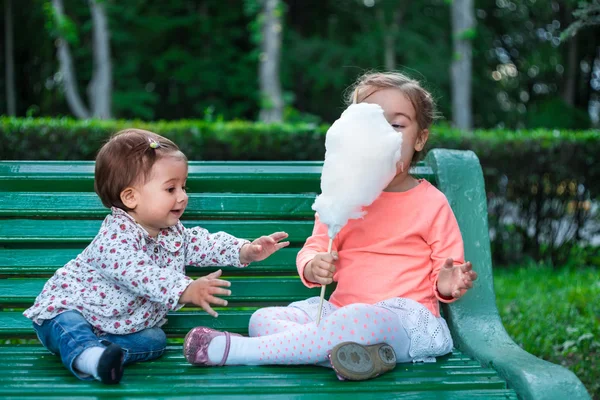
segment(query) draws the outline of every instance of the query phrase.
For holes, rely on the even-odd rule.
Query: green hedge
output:
[[[267,124],[244,121],[220,122],[208,122],[201,120],[160,121],[156,122],[113,120],[108,121],[38,118],[24,118],[0,117],[0,159],[92,160],[101,144],[114,132],[127,127],[136,127],[155,131],[175,141],[192,160],[322,160],[324,153],[324,137],[329,125],[293,124]],[[519,159],[520,166],[513,165],[520,169],[535,163],[535,170],[554,174],[572,176],[571,171],[585,171],[592,178],[600,176],[600,165],[594,161],[600,149],[600,131],[594,130],[579,132],[541,129],[528,131],[482,130],[467,133],[444,126],[437,126],[432,129],[428,148],[440,148],[471,149],[477,153],[483,165],[491,174],[498,167],[503,170],[508,159]]]
[[[125,128],[132,127],[150,130],[170,138],[184,151],[190,160],[315,160],[322,159],[324,154],[323,141],[328,126],[277,124],[267,124],[244,121],[222,122],[208,122],[201,120],[160,121],[156,122],[114,120],[107,121],[39,118],[31,118],[25,119],[0,117],[0,139],[3,145],[0,151],[0,159],[75,160],[93,160],[97,151],[111,134]]]
[[[586,230],[595,227],[588,221],[599,218],[593,207],[600,194],[600,163],[596,160],[600,152],[600,131],[586,131],[536,130],[528,131],[482,130],[467,133],[444,126],[436,126],[431,131],[428,148],[471,149],[477,154],[483,166],[489,200],[490,222],[494,253],[500,263],[515,263],[527,257],[560,264],[573,254],[593,254],[574,249],[572,244],[586,245]],[[191,160],[322,160],[324,155],[324,139],[328,126],[303,124],[265,124],[245,121],[209,122],[202,120],[190,120],[149,122],[137,121],[83,121],[68,119],[25,119],[0,117],[0,159],[92,160],[100,146],[112,133],[127,127],[139,127],[160,133],[176,142]],[[566,227],[570,232],[565,239],[560,236]],[[588,262],[587,256],[582,258],[582,262]]]

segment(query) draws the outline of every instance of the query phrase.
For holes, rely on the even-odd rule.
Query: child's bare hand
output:
[[[472,266],[470,262],[458,265],[453,265],[453,259],[448,258],[441,269],[438,278],[438,292],[444,297],[461,298],[467,290],[473,287],[473,283],[477,278],[477,273],[472,270]]]
[[[304,270],[304,276],[308,281],[325,285],[329,284],[333,282],[333,276],[336,270],[334,262],[338,260],[338,252],[333,252],[331,253],[320,253],[316,254],[312,261],[307,264]]]
[[[214,296],[217,295],[223,295],[227,296],[231,294],[231,290],[221,288],[224,287],[228,287],[231,285],[229,281],[218,279],[221,275],[223,271],[219,270],[193,281],[180,296],[179,303],[188,304],[193,304],[202,307],[206,312],[214,317],[218,317],[218,313],[211,308],[211,304],[219,306],[225,306],[229,303],[225,300]]]
[[[283,242],[279,242],[289,236],[286,232],[277,232],[267,236],[262,236],[251,243],[243,246],[240,251],[240,262],[243,264],[264,260],[278,250],[289,245],[289,241]]]

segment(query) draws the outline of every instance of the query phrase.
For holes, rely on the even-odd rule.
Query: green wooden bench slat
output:
[[[2,360],[6,359],[17,358],[25,360],[29,359],[33,360],[42,355],[49,355],[48,350],[38,343],[34,344],[6,344],[0,343],[0,355],[2,355]],[[443,367],[450,363],[453,368],[470,368],[474,367],[481,368],[481,364],[475,361],[471,357],[456,349],[453,349],[452,352],[439,358],[443,363],[422,363],[406,364],[414,367],[435,369],[439,367]],[[168,339],[167,348],[168,352],[164,358],[153,360],[144,365],[153,365],[156,363],[161,363],[165,360],[180,360],[182,365],[186,365],[186,361],[182,360],[177,352],[181,350],[181,343],[169,343],[170,339]],[[0,368],[3,368],[3,364],[0,362]],[[55,358],[47,358],[50,360]]]
[[[228,367],[223,367],[219,374],[203,375],[188,373],[184,375],[174,375],[172,379],[151,382],[148,375],[125,377],[120,385],[108,387],[92,383],[77,382],[72,378],[65,376],[50,382],[38,382],[34,380],[21,382],[3,382],[0,391],[1,396],[15,396],[50,391],[53,396],[98,396],[100,390],[102,396],[113,398],[117,395],[129,395],[137,399],[139,394],[161,398],[177,398],[182,395],[193,396],[197,398],[227,398],[231,395],[248,398],[263,398],[262,394],[278,395],[283,399],[307,397],[313,399],[315,393],[328,394],[319,398],[336,399],[345,399],[353,395],[359,398],[389,398],[390,390],[398,398],[405,399],[404,392],[416,392],[437,394],[441,390],[462,391],[462,399],[471,398],[469,394],[471,390],[499,389],[503,391],[502,382],[485,377],[466,379],[454,377],[443,377],[411,380],[403,378],[398,373],[395,380],[377,380],[366,385],[358,383],[335,382],[331,379],[318,379],[320,374],[296,376],[293,371],[270,376],[261,371],[254,374],[239,377]],[[203,376],[219,376],[220,380],[206,380]],[[440,398],[432,395],[428,397],[409,397],[435,399]],[[320,375],[326,375],[322,369]],[[236,369],[246,369],[244,366]]]
[[[312,219],[315,213],[311,208],[315,198],[315,194],[247,194],[243,196],[230,193],[189,193],[189,204],[183,218],[240,217],[245,216],[253,219],[262,218],[279,218],[288,219],[303,218]],[[103,218],[109,213],[95,193],[61,192],[0,192],[0,216],[22,217],[41,216],[54,218],[59,217],[90,217]]]
[[[318,296],[319,292],[315,289],[306,288],[300,281],[298,277],[228,277],[224,274],[223,279],[230,280],[232,295],[224,297],[232,307],[235,303],[262,302],[288,302],[300,300],[313,296]],[[35,298],[41,291],[47,279],[34,278],[26,279],[0,279],[0,303],[7,306],[22,305],[30,306]],[[331,285],[327,285],[330,290]]]
[[[285,379],[281,379],[282,371],[278,371],[279,379],[274,376],[270,376],[261,371],[246,375],[236,376],[240,373],[234,374],[236,384],[232,385],[232,375],[216,374],[199,375],[191,374],[173,374],[169,375],[168,383],[180,389],[192,384],[196,389],[203,387],[203,393],[244,392],[248,389],[257,395],[256,386],[263,386],[273,392],[282,389],[288,391],[292,388],[306,392],[307,386],[317,386],[317,384],[329,384],[332,378],[319,380],[317,373],[311,374],[305,374],[283,373]],[[413,390],[434,390],[452,386],[455,390],[474,388],[481,389],[490,388],[505,389],[506,383],[497,377],[482,376],[439,375],[437,376],[425,376],[405,377],[395,381],[383,380],[376,383],[370,383],[370,391],[389,391],[392,383],[394,391]],[[24,385],[25,384],[34,385],[52,384],[60,387],[60,382],[69,381],[66,371],[59,381],[55,377],[31,376],[29,375],[0,380],[0,385],[7,387]],[[350,388],[340,386],[335,392],[354,392]],[[147,380],[148,372],[137,375],[137,379]],[[132,375],[131,380],[135,382],[136,375]],[[321,370],[320,374],[326,374],[326,371]],[[192,377],[196,382],[191,382]],[[123,389],[127,390],[123,383]],[[220,372],[227,372],[229,369]]]
[[[434,392],[418,392],[414,391],[401,393],[401,399],[406,400],[463,400],[467,398],[476,400],[480,399],[501,400],[517,400],[516,394],[511,390],[467,390],[446,391],[438,390]],[[259,395],[261,400],[294,400],[303,398],[302,394],[292,393],[288,393],[274,394],[264,393]],[[218,400],[222,399],[233,400],[248,400],[249,396],[244,394],[219,394],[215,395],[209,394],[202,394],[202,400]],[[311,400],[332,400],[339,399],[343,400],[347,399],[348,394],[344,393],[337,396],[335,393],[315,391],[309,395]],[[380,399],[384,398],[381,393],[371,393],[365,388],[358,388],[353,392],[361,399]],[[185,394],[177,395],[172,393],[167,397],[161,397],[181,400],[188,399],[196,399],[199,397],[195,394],[183,395]],[[29,396],[19,395],[14,397],[12,396],[2,397],[6,400],[39,400],[38,396]],[[132,399],[139,400],[152,399],[156,397],[147,397],[143,395],[130,395],[131,397],[125,396],[111,397],[125,400]],[[69,400],[87,400],[99,398],[91,395],[93,397],[83,396],[69,396]],[[54,395],[49,393],[45,398]]]
[[[274,193],[300,193],[307,192],[316,193],[320,192],[320,177],[322,162],[203,162],[191,161],[189,165],[187,185],[191,193],[199,192]],[[90,161],[71,161],[67,162],[45,161],[0,161],[0,191],[82,191],[93,192],[93,178],[94,164]],[[410,170],[417,176],[431,180],[433,176],[430,167],[420,164]]]
[[[421,376],[425,377],[446,375],[479,376],[493,376],[498,374],[492,369],[483,367],[468,357],[458,352],[438,358],[436,363],[411,363],[401,364],[398,368],[411,376]],[[4,378],[4,374],[18,375],[24,373],[14,368],[15,364],[24,364],[36,374],[43,375],[49,372],[47,368],[61,363],[60,359],[41,346],[25,345],[19,353],[11,352],[6,352],[0,347],[3,362],[0,366],[1,375],[0,380]],[[188,370],[190,366],[183,357],[181,345],[169,345],[164,356],[157,360],[152,361],[145,364],[150,371],[163,370]],[[311,365],[298,366],[297,371],[302,370],[306,373],[315,373]],[[280,370],[285,366],[271,366],[275,369]]]
[[[35,242],[54,242],[58,243],[77,242],[91,242],[98,232],[101,225],[102,220],[41,220],[19,219],[5,219],[0,221],[0,246],[4,243]],[[297,243],[304,243],[305,239],[312,233],[313,221],[242,221],[234,220],[230,221],[198,220],[187,221],[183,220],[184,225],[188,227],[200,226],[212,232],[225,231],[237,237],[251,239],[277,231],[286,231],[289,235],[289,241]]]
[[[28,363],[33,369],[40,370],[44,369],[44,363],[50,363],[61,362],[55,357],[51,356],[48,350],[40,344],[14,344],[12,345],[0,344],[0,354],[4,363],[0,363],[0,370],[11,370],[10,362],[19,362]],[[441,369],[447,369],[446,373],[460,373],[463,371],[484,370],[491,374],[494,370],[490,368],[483,368],[480,363],[455,348],[452,352],[437,359],[436,363],[408,363],[401,365],[404,369],[409,368],[414,371],[436,370]],[[182,346],[180,343],[167,343],[167,351],[164,357],[146,363],[151,369],[158,368],[163,368],[168,365],[170,367],[185,367],[189,366],[180,353]],[[308,370],[312,366],[305,365]]]
[[[450,383],[454,385],[458,384],[463,387],[474,382],[493,388],[505,388],[505,382],[499,379],[496,373],[492,370],[480,370],[475,372],[461,373],[447,373],[439,367],[437,370],[431,370],[422,372],[414,371],[405,374],[405,378],[402,384],[405,390],[409,387],[413,390],[415,385],[437,381],[438,389]],[[63,376],[38,373],[34,369],[32,373],[24,376],[17,374],[7,374],[0,378],[0,384],[21,383],[27,381],[40,383],[45,382],[55,382],[57,377],[64,378],[68,377],[69,372],[65,370]],[[177,381],[181,382],[190,378],[185,376],[190,367],[181,366],[178,370],[167,364],[162,369],[155,369],[147,365],[146,372],[133,370],[130,376],[135,377],[141,377],[148,374],[174,376],[170,379],[173,384]],[[254,381],[243,386],[255,385],[261,381],[273,380],[274,376],[269,376],[267,371],[253,371],[247,375],[236,371],[236,379]],[[213,386],[226,384],[228,377],[224,377],[219,374],[212,374],[198,377]],[[286,376],[287,385],[292,384],[294,378],[298,380],[314,379],[319,372],[315,371],[311,373],[293,373],[294,377]],[[276,373],[280,376],[282,372],[280,368]],[[320,373],[327,373],[321,369]]]
[[[253,192],[257,193],[280,192],[318,192],[321,166],[319,162],[299,162],[295,163],[267,162],[252,163],[242,162],[189,162],[188,183],[191,192]],[[93,192],[93,181],[94,163],[90,161],[75,161],[66,163],[49,161],[9,162],[0,162],[0,191],[43,191],[49,189],[56,191],[82,191]]]
[[[215,308],[219,314],[219,318],[214,318],[204,312],[194,311],[181,311],[169,314],[167,324],[163,326],[165,332],[171,335],[182,336],[186,334],[192,328],[198,326],[210,326],[216,329],[226,330],[241,333],[247,333],[248,325],[248,320],[257,307],[246,307],[242,309],[222,308]],[[30,337],[35,336],[30,320],[23,316],[21,311],[4,311],[0,313],[0,337]]]
[[[57,247],[38,249],[29,247],[25,249],[15,248],[0,248],[0,275],[14,275],[25,276],[33,274],[39,274],[48,275],[53,274],[55,270],[63,266],[69,261],[75,258],[84,249],[85,243],[79,248],[55,248]],[[297,274],[295,262],[299,247],[287,247],[280,250],[265,260],[253,263],[248,267],[243,269],[232,267],[222,267],[227,274],[259,274],[264,273]],[[217,269],[210,267],[199,268],[195,267],[189,267],[186,272],[192,275],[205,275]]]
[[[438,391],[432,392],[402,392],[401,396],[403,400],[458,400],[467,398],[476,400],[480,399],[501,400],[516,400],[517,397],[513,390],[473,390],[465,391],[461,390],[451,391]],[[302,395],[294,393],[270,394],[264,393],[259,395],[261,400],[290,400],[303,399]],[[219,394],[215,395],[207,394],[202,394],[202,400],[218,400],[222,399],[233,400],[248,400],[248,396],[244,394]],[[344,393],[338,396],[334,393],[314,391],[309,397],[313,400],[333,400],[337,399],[346,400],[348,395]],[[360,399],[383,399],[381,393],[370,393],[366,388],[360,388],[354,391]],[[161,397],[181,400],[188,399],[196,399],[199,397],[195,394],[183,395],[175,395],[172,393],[167,397]],[[19,395],[15,397],[11,396],[3,397],[6,400],[39,400],[39,396],[27,396]],[[140,400],[152,399],[156,397],[147,397],[143,395],[129,395],[132,397],[126,396],[110,397],[125,400],[133,399]],[[69,400],[87,400],[100,398],[92,396],[69,396]],[[45,398],[54,395],[49,393]]]

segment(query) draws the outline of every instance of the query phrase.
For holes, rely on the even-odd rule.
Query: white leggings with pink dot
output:
[[[225,365],[305,364],[316,364],[329,365],[328,354],[340,342],[351,341],[366,345],[380,343],[386,343],[393,346],[398,362],[409,362],[413,360],[409,354],[410,340],[398,317],[394,312],[378,306],[363,304],[354,304],[339,308],[326,303],[329,313],[325,314],[318,327],[314,318],[301,309],[293,307],[270,307],[257,310],[251,317],[249,325],[249,337],[231,337],[230,351]],[[213,339],[209,347],[209,358],[213,363],[222,360],[225,347],[225,336],[220,336]]]

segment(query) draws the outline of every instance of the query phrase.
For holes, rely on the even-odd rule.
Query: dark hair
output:
[[[419,133],[425,129],[429,129],[433,122],[438,118],[438,114],[436,110],[435,101],[430,93],[425,89],[421,85],[418,81],[398,72],[367,72],[358,78],[356,82],[349,88],[346,100],[347,104],[360,103],[377,91],[386,88],[394,88],[399,90],[411,101],[416,113],[416,118],[419,129]],[[421,157],[421,151],[415,151],[411,163],[416,163]]]
[[[122,201],[120,195],[124,189],[138,183],[144,183],[148,178],[153,166],[157,160],[169,156],[187,160],[186,156],[179,150],[178,146],[168,139],[152,132],[139,129],[126,129],[116,133],[102,147],[96,156],[94,189],[104,205],[109,208],[114,207],[129,211]]]

